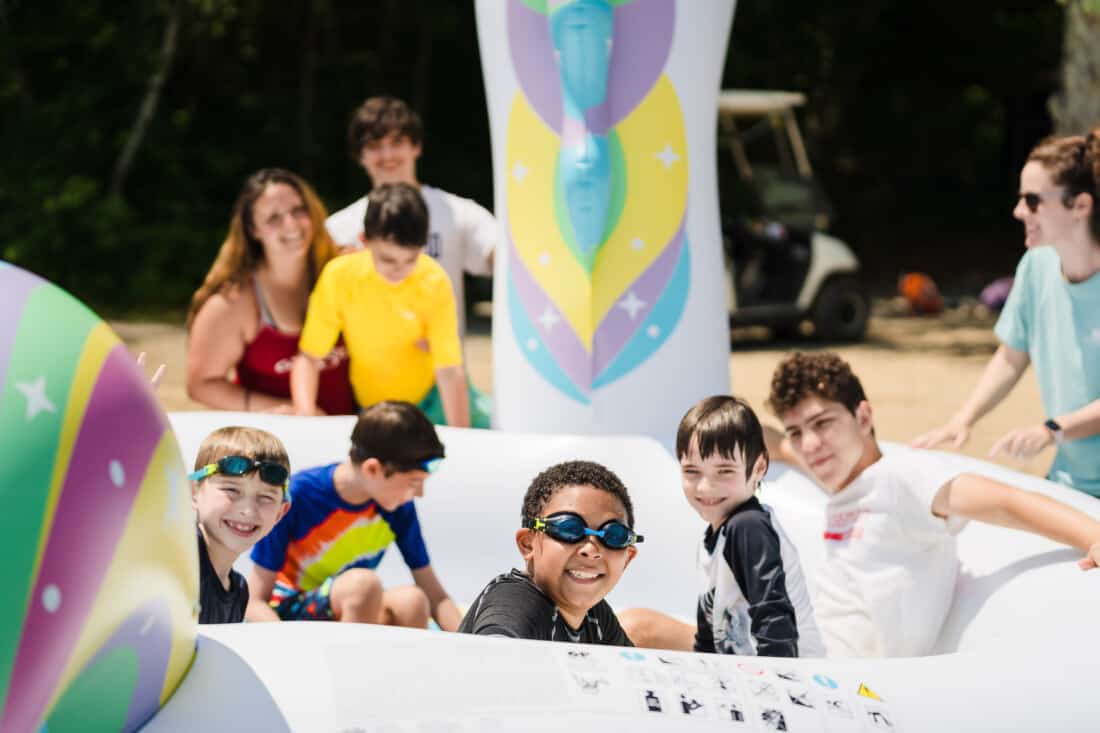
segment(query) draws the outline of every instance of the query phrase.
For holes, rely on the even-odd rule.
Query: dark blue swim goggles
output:
[[[581,515],[571,512],[561,512],[545,517],[526,518],[522,527],[544,533],[553,539],[568,544],[578,544],[589,536],[595,537],[600,544],[610,550],[623,550],[630,546],[644,541],[644,537],[635,533],[628,525],[616,519],[607,520],[597,529],[590,529]]]

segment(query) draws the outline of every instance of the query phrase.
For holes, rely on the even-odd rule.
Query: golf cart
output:
[[[846,243],[825,233],[832,210],[813,173],[793,109],[806,103],[805,95],[795,92],[744,90],[724,90],[719,97],[719,172],[723,243],[727,265],[728,299],[731,325],[767,325],[777,337],[801,337],[805,321],[812,324],[814,337],[826,340],[859,340],[865,335],[870,303],[860,281],[858,261]]]

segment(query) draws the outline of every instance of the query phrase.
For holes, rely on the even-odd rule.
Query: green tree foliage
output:
[[[1061,89],[1050,101],[1050,108],[1057,131],[1061,134],[1081,134],[1091,128],[1100,118],[1100,0],[1060,0],[1066,7],[1064,26],[1064,48],[1061,66]]]
[[[352,108],[369,94],[392,93],[406,98],[423,111],[427,125],[422,178],[492,205],[489,135],[472,2],[449,0],[72,0],[0,0],[0,215],[0,257],[38,272],[99,307],[184,307],[221,243],[236,191],[248,173],[265,166],[287,166],[313,181],[330,207],[340,207],[363,193],[367,178],[347,157],[344,128]],[[936,274],[936,249],[977,238],[976,257],[996,250],[1009,266],[1020,251],[1009,213],[1018,167],[1029,146],[1051,129],[1044,102],[1057,86],[1062,8],[1049,0],[981,0],[954,4],[802,1],[738,3],[724,81],[725,86],[798,89],[810,94],[805,130],[818,171],[838,211],[835,229],[854,243],[872,273],[919,266]],[[116,194],[111,190],[120,162],[153,89],[156,103]],[[174,14],[178,16],[177,36],[166,66],[165,38]]]
[[[1044,103],[1056,86],[1061,37],[1061,8],[1053,2],[1012,0],[950,3],[867,3],[848,0],[804,0],[798,3],[738,2],[723,85],[743,87],[793,88],[809,94],[803,118],[816,169],[838,213],[833,229],[855,247],[877,290],[892,290],[897,272],[917,268],[968,290],[1011,271],[1022,250],[1018,225],[1010,217],[1019,168],[1030,147],[1051,130]]]
[[[97,0],[0,0],[0,104],[4,147],[0,162],[0,258],[34,270],[99,307],[184,307],[223,239],[234,198],[246,175],[264,166],[284,166],[306,175],[330,207],[342,206],[362,194],[368,180],[346,155],[345,128],[351,110],[368,95],[391,92],[417,103],[429,117],[422,175],[491,204],[491,170],[487,119],[472,8],[441,0],[290,0],[284,4],[250,0],[155,0],[112,2]],[[153,115],[119,195],[111,195],[111,181],[155,75],[162,66],[165,29],[177,4],[182,8],[175,51]]]

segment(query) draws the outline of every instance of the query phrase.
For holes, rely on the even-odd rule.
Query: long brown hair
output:
[[[243,285],[264,259],[262,243],[253,235],[253,206],[270,184],[285,184],[294,189],[302,198],[307,207],[313,229],[308,267],[309,283],[311,290],[323,266],[338,253],[325,225],[327,212],[318,195],[311,186],[295,174],[281,168],[266,168],[255,173],[247,179],[234,206],[227,236],[203,283],[193,296],[186,324],[189,330],[195,316],[210,297],[231,287]]]
[[[1095,242],[1100,243],[1100,166],[1100,124],[1096,124],[1086,136],[1050,137],[1043,140],[1029,153],[1028,162],[1039,162],[1050,175],[1053,183],[1066,188],[1065,204],[1069,206],[1074,198],[1081,193],[1088,193],[1092,198],[1093,205],[1089,222],[1090,234]]]

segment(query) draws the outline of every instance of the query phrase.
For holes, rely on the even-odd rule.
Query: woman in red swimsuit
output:
[[[324,226],[326,211],[317,194],[304,180],[285,170],[272,168],[259,171],[247,180],[233,210],[229,232],[202,286],[195,292],[188,317],[187,392],[192,399],[218,409],[293,413],[289,388],[290,371],[311,290],[322,267],[338,253]],[[326,414],[349,414],[357,412],[348,377],[347,352],[340,342],[326,360],[320,382],[318,405]]]

